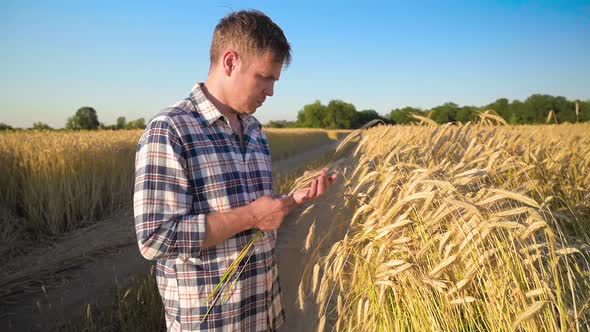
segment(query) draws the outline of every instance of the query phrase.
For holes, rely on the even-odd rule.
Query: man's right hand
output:
[[[248,205],[253,219],[252,228],[256,228],[265,231],[278,229],[281,225],[285,217],[290,213],[293,208],[292,198],[289,196],[284,196],[280,198],[273,198],[269,196],[263,196]]]

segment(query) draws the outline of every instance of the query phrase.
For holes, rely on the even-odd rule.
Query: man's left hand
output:
[[[294,201],[296,205],[301,205],[306,202],[316,199],[321,196],[336,182],[337,178],[337,173],[330,176],[327,175],[327,169],[323,169],[320,174],[316,179],[312,180],[310,187],[301,189],[294,192],[292,195]]]

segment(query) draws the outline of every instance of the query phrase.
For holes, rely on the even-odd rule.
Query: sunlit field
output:
[[[0,238],[6,241],[21,237],[35,237],[43,235],[54,235],[73,230],[110,215],[121,209],[130,207],[133,193],[134,161],[137,142],[142,134],[141,130],[120,131],[96,131],[66,132],[40,131],[12,132],[0,134],[0,195],[3,199],[0,203]],[[274,160],[280,160],[336,140],[349,131],[329,131],[318,129],[264,129],[269,139]]]
[[[267,128],[264,131],[269,141],[273,160],[275,161],[283,159],[317,146],[337,141],[345,137],[352,130],[329,130],[315,129],[293,128],[278,129],[272,128]]]
[[[301,307],[310,299],[317,304],[318,330],[375,331],[585,331],[590,323],[590,245],[590,125],[530,126],[484,126],[466,125],[378,127],[365,131],[352,159],[344,167],[344,191],[332,202],[331,227],[345,226],[346,232],[326,253],[310,263],[299,289]],[[325,207],[312,207],[308,212],[310,217],[325,216]],[[318,242],[311,230],[306,243]]]
[[[525,331],[585,330],[590,320],[590,125],[493,126],[491,117],[484,125],[471,123],[466,125],[384,126],[353,132],[356,143],[346,144],[353,149],[332,168],[341,172],[343,185],[329,200],[311,206],[291,219],[306,218],[329,224],[330,230],[345,230],[332,246],[313,255],[299,286],[299,303],[302,308],[313,302],[317,330],[358,331],[398,331],[421,330],[454,331],[516,330]],[[141,131],[122,131],[114,135],[110,132],[47,133],[37,132],[0,134],[0,177],[3,209],[2,236],[8,238],[21,234],[58,233],[77,228],[116,210],[129,207],[132,191],[134,151]],[[117,291],[112,307],[102,311],[88,307],[80,322],[69,323],[67,329],[136,331],[162,326],[161,308],[153,274]],[[274,160],[281,159],[346,136],[349,132],[267,129]],[[301,169],[275,183],[283,191],[307,185],[308,177],[300,177]],[[312,252],[322,241],[323,234],[314,234],[313,226],[301,248]],[[327,156],[312,165],[319,167],[331,159]],[[24,228],[12,220],[26,220]]]
[[[135,150],[141,131],[55,132],[25,132],[5,133],[0,135],[0,188],[2,215],[2,236],[5,238],[17,233],[30,236],[53,235],[78,228],[91,221],[100,219],[129,204],[132,196]]]

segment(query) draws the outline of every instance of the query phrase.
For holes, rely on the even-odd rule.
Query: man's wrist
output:
[[[291,210],[298,207],[302,206],[305,203],[298,204],[295,199],[293,194],[288,194],[290,195],[286,195],[282,196],[285,197],[288,199],[288,202],[290,209]]]
[[[237,214],[244,220],[246,220],[245,224],[245,228],[244,231],[247,230],[256,228],[257,223],[256,220],[256,216],[253,210],[251,205],[247,205],[237,209]]]

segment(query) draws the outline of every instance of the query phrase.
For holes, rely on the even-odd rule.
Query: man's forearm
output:
[[[203,243],[203,248],[212,247],[224,241],[238,233],[244,231],[254,228],[267,229],[275,229],[279,227],[284,217],[299,205],[295,203],[292,195],[284,195],[280,197],[273,198],[267,197],[265,202],[261,202],[262,198],[248,205],[223,212],[214,212],[207,215],[206,220],[205,239]],[[279,218],[280,222],[276,223]]]
[[[216,245],[222,242],[240,232],[253,228],[255,224],[254,220],[254,216],[250,211],[249,205],[237,208],[236,208],[223,212],[215,212],[211,213],[206,216],[206,224],[205,239],[203,243],[203,248],[208,248]]]

